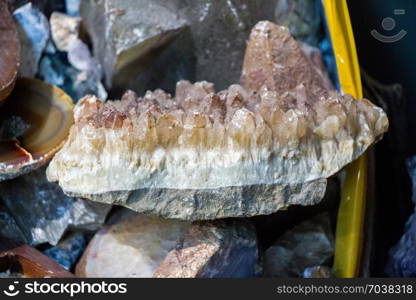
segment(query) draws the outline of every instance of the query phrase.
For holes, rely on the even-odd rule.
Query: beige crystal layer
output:
[[[277,184],[300,183],[328,177],[364,152],[387,129],[387,119],[383,111],[366,100],[355,101],[351,96],[342,96],[334,92],[314,103],[309,112],[301,109],[299,102],[292,109],[280,104],[279,97],[275,92],[266,91],[257,95],[250,95],[240,86],[236,85],[215,95],[212,85],[203,82],[192,85],[187,82],[180,82],[174,100],[161,91],[149,93],[143,98],[137,98],[131,93],[126,94],[122,101],[104,103],[94,97],[88,97],[79,102],[75,109],[75,124],[62,151],[56,155],[48,169],[48,178],[53,181],[58,181],[65,190],[82,193],[97,193],[155,187],[166,188],[198,189],[261,184]],[[301,86],[295,93],[294,101],[307,91]],[[294,97],[288,93],[285,97]]]
[[[268,22],[260,22],[252,31],[245,58],[242,79],[243,86],[233,85],[226,90],[216,93],[212,84],[205,82],[190,83],[186,81],[178,82],[174,98],[160,90],[149,92],[143,97],[138,97],[132,92],[127,92],[120,101],[111,101],[104,103],[91,95],[79,101],[74,110],[75,124],[63,149],[55,156],[48,169],[48,180],[57,181],[66,192],[80,194],[100,194],[113,191],[127,191],[150,188],[183,189],[204,189],[265,184],[294,185],[329,177],[362,154],[368,147],[378,140],[387,129],[388,121],[385,113],[366,99],[356,100],[349,95],[341,95],[330,87],[324,75],[290,35],[287,29]]]

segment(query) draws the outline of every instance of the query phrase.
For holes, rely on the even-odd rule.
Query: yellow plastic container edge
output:
[[[333,268],[335,276],[346,278],[357,277],[359,273],[363,236],[366,200],[367,168],[367,161],[365,154],[346,167],[346,176],[342,187],[340,204],[337,221],[336,232],[334,264]],[[324,7],[335,57],[340,85],[343,93],[348,93],[358,99],[362,99],[362,87],[358,60],[353,33],[346,0],[323,0]]]

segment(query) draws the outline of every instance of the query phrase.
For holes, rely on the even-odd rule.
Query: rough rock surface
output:
[[[390,249],[388,261],[385,268],[386,275],[393,277],[416,277],[416,209],[408,219],[404,229],[404,233],[396,245]],[[412,182],[412,200],[415,205],[416,203],[416,156],[411,156],[406,160],[407,170]]]
[[[170,16],[177,16],[189,25],[178,34],[171,35],[172,42],[166,43],[161,47],[154,48],[148,53],[140,52],[140,57],[128,68],[126,76],[114,76],[111,85],[111,93],[117,97],[121,96],[126,89],[131,89],[141,95],[149,89],[161,88],[170,92],[174,92],[176,82],[183,79],[194,81],[206,80],[214,83],[218,89],[223,89],[238,81],[241,71],[242,61],[248,37],[251,29],[259,19],[273,19],[275,1],[234,0],[230,1],[205,0],[143,1],[107,0],[102,2],[86,0],[82,2],[81,14],[85,22],[87,30],[91,34],[94,48],[103,53],[102,47],[111,36],[105,35],[103,30],[97,30],[103,23],[110,33],[112,28],[116,28],[119,22],[126,22],[125,28],[133,27],[135,31],[144,33],[143,39],[137,41],[135,48],[146,48],[155,42],[149,34],[147,28],[152,27],[161,14],[168,10],[170,14],[164,18],[169,20]],[[119,43],[129,43],[132,35],[122,34],[116,36]],[[129,7],[135,8],[128,12],[130,16],[136,15],[133,19],[122,14],[124,6],[123,2],[128,2]],[[109,12],[120,12],[110,17]],[[101,9],[105,4],[109,9]]]
[[[110,220],[110,224],[98,232],[88,246],[76,268],[76,275],[83,277],[233,277],[253,276],[257,259],[257,247],[254,229],[247,221],[222,221],[193,223],[174,220],[169,220],[141,215],[128,210],[123,210]]]
[[[92,39],[94,55],[103,66],[107,87],[118,84],[113,81],[121,82],[129,79],[131,66],[138,60],[150,52],[166,44],[182,30],[185,28],[186,24],[172,8],[173,3],[165,1],[145,0],[114,0],[92,1],[89,0],[81,2],[80,12],[86,28]]]
[[[239,186],[211,189],[171,189],[151,188],[141,189],[134,191],[116,191],[98,194],[87,194],[68,192],[68,194],[81,196],[97,202],[122,205],[138,212],[170,218],[188,220],[210,220],[229,217],[247,217],[272,213],[292,205],[314,205],[320,202],[325,193],[326,185],[326,179],[301,184],[285,185],[272,184]]]
[[[45,174],[46,166],[12,180],[6,181],[0,183],[0,198],[5,206],[0,211],[0,224],[4,224],[0,231],[2,236],[20,240],[31,245],[36,245],[44,243],[56,244],[60,239],[68,228],[73,228],[87,230],[96,230],[103,224],[111,206],[93,202],[87,200],[77,199],[66,196],[57,185],[47,181]]]
[[[81,22],[81,18],[77,17],[72,17],[62,13],[53,12],[50,18],[50,22],[51,36],[57,48],[61,51],[69,51],[71,44],[78,39],[79,34],[79,30]]]
[[[251,30],[258,20],[269,19],[273,19],[273,15],[276,1],[263,1],[241,0],[226,1],[206,0],[180,0],[180,14],[189,24],[190,29],[189,33],[192,41],[188,46],[192,51],[195,56],[195,81],[206,80],[215,84],[216,88],[220,90],[225,89],[232,84],[238,82],[241,71],[243,57],[248,38]]]
[[[386,275],[393,277],[407,277],[414,278],[416,275],[416,213],[414,213],[409,219],[406,225],[405,232],[398,243],[389,251],[389,255],[388,262],[386,266],[385,271]]]
[[[286,232],[270,247],[266,250],[264,260],[264,275],[267,277],[303,277],[305,269],[329,263],[334,254],[334,239],[328,214],[321,214],[311,219],[305,221]]]
[[[203,278],[226,277],[252,277],[256,275],[257,254],[257,246],[255,232],[253,227],[248,222],[240,220],[228,220],[226,221],[198,222],[193,223],[188,229],[185,235],[169,253],[156,270],[153,276],[161,278],[192,278],[199,277]]]
[[[39,61],[49,39],[49,34],[50,32],[48,20],[42,12],[30,3],[28,3],[14,11],[13,17],[16,21],[21,45],[19,76],[30,77],[34,77],[38,70]]]
[[[88,239],[84,233],[80,232],[71,232],[65,238],[60,241],[58,245],[49,248],[42,252],[52,259],[68,270],[74,269],[77,262],[81,256],[85,249],[87,245]]]

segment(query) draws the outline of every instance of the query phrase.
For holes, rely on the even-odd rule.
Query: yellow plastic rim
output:
[[[340,205],[338,215],[336,232],[334,264],[333,268],[335,276],[349,278],[359,276],[359,269],[363,237],[366,197],[367,169],[367,159],[365,154],[346,167],[346,176],[342,188]],[[323,0],[324,8],[331,38],[335,57],[340,85],[343,93],[348,93],[358,99],[362,98],[362,88],[357,53],[346,0]]]

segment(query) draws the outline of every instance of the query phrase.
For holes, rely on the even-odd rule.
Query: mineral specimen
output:
[[[259,20],[269,19],[273,19],[273,15],[276,4],[276,1],[263,1],[241,0],[226,1],[206,0],[181,0],[181,6],[180,13],[190,26],[190,33],[192,42],[188,47],[192,49],[196,57],[195,66],[195,78],[186,78],[186,79],[199,81],[206,80],[214,83],[216,88],[220,90],[225,89],[232,84],[238,82],[241,71],[242,63],[244,52],[251,29]]]
[[[116,41],[118,45],[127,45],[138,39],[131,33],[138,32],[143,32],[143,37],[130,52],[136,51],[138,57],[126,67],[127,74],[122,76],[113,76],[112,82],[107,82],[107,86],[117,98],[127,89],[131,89],[141,95],[148,89],[162,88],[167,91],[174,92],[176,82],[182,79],[193,81],[207,80],[214,83],[218,89],[223,89],[238,81],[240,75],[245,46],[251,29],[258,20],[273,18],[275,1],[235,0],[231,1],[201,0],[150,1],[146,0],[126,1],[116,0],[96,1],[86,0],[81,3],[81,13],[88,31],[92,37],[95,55],[99,57],[99,61],[104,64],[106,57],[103,53],[111,51],[109,46]],[[152,31],[148,33],[148,28],[152,28],[156,21],[162,19],[169,20],[168,24],[174,24],[173,28],[182,27],[179,34],[167,30],[167,34],[174,40],[170,43],[164,43],[163,47],[159,47],[161,39],[154,39]],[[106,74],[117,71],[116,66],[106,63]],[[116,55],[118,60],[123,59],[123,52],[118,51]],[[146,48],[154,45],[150,53],[140,50]],[[107,28],[108,35],[102,27]],[[166,30],[166,26],[162,26],[162,30]],[[111,32],[121,33],[116,35]],[[185,28],[185,23],[189,25]]]
[[[83,233],[79,232],[72,232],[59,243],[59,244],[50,248],[46,249],[43,253],[50,258],[57,262],[66,269],[70,270],[74,268],[76,263],[82,254],[85,249],[87,243],[87,239]]]
[[[57,185],[47,181],[45,174],[46,167],[42,167],[16,179],[0,182],[0,198],[4,204],[4,208],[0,210],[0,224],[4,224],[0,230],[1,235],[18,240],[30,245],[38,245],[44,243],[55,245],[69,228],[86,230],[90,231],[99,229],[103,224],[111,206],[86,200],[72,198],[65,195]]]
[[[343,96],[330,89],[328,82],[321,70],[310,60],[285,28],[266,22],[261,22],[253,29],[246,53],[242,78],[243,86],[233,85],[217,94],[212,84],[207,82],[190,83],[186,81],[178,81],[175,98],[160,90],[149,92],[142,98],[128,91],[120,101],[102,102],[93,96],[85,97],[74,108],[75,124],[64,147],[53,159],[47,171],[48,179],[59,182],[65,193],[104,202],[121,204],[137,211],[183,219],[209,219],[270,213],[295,203],[306,205],[318,202],[323,196],[327,178],[360,155],[387,131],[388,121],[384,112],[365,99],[357,101],[348,95]]]
[[[409,277],[414,278],[416,275],[416,213],[414,212],[408,221],[406,225],[405,232],[398,243],[389,251],[389,255],[388,262],[386,266],[385,271],[386,275],[393,277]]]
[[[61,51],[67,51],[71,48],[71,43],[78,39],[81,20],[81,18],[77,17],[72,17],[62,13],[56,12],[53,12],[50,18],[51,35],[54,42],[57,48]]]
[[[47,20],[41,11],[32,5],[32,3],[28,3],[14,11],[13,15],[18,25],[18,29],[21,46],[21,62],[18,75],[26,77],[34,77],[37,73],[39,61],[49,39],[49,25]]]
[[[0,236],[4,238],[10,239],[14,239],[14,240],[23,242],[26,238],[24,234],[21,230],[17,224],[15,219],[7,212],[4,206],[5,205],[0,205]]]
[[[129,74],[131,67],[136,68],[135,62],[150,52],[164,45],[173,39],[179,32],[185,28],[186,24],[172,8],[170,2],[150,0],[114,0],[94,1],[89,0],[81,2],[80,12],[86,28],[92,39],[94,54],[104,68],[106,83],[107,87],[111,87],[115,81],[121,82],[125,80],[129,80]]]
[[[82,41],[77,40],[73,44],[67,56],[66,53],[58,52],[45,55],[40,62],[39,73],[39,77],[46,82],[59,87],[71,96],[75,102],[84,96],[90,94],[96,94],[104,101],[107,97],[107,93],[100,80],[101,76],[101,72],[99,66],[97,65],[87,70],[80,70],[72,66],[68,60],[70,58],[72,63],[78,67],[90,66],[96,60],[82,61],[85,57],[85,50],[84,46],[78,47]],[[47,51],[53,51],[53,46]],[[87,48],[88,54],[89,56],[89,51]]]
[[[168,254],[155,271],[153,277],[164,278],[209,278],[252,277],[256,276],[257,254],[256,234],[253,227],[246,221],[229,220],[227,221],[195,222],[190,226],[184,236]]]
[[[391,277],[416,277],[416,212],[415,210],[408,220],[404,229],[404,233],[396,245],[390,249],[389,254],[388,262],[385,269],[386,274]],[[406,160],[407,170],[412,182],[412,200],[415,205],[416,203],[416,156],[411,156]]]
[[[0,104],[11,93],[17,76],[20,56],[20,47],[17,30],[10,12],[7,6],[7,2],[2,0],[0,3]]]
[[[72,110],[73,106],[72,99],[60,89],[35,79],[21,78],[16,81],[16,87],[5,103],[0,112],[0,181],[13,178],[30,171],[46,163],[62,146],[68,134],[70,127],[73,122]]]
[[[264,274],[268,277],[302,277],[306,268],[312,267],[330,262],[334,252],[334,239],[328,214],[323,213],[317,216],[312,219],[305,221],[283,234],[271,247],[266,250],[264,261]]]
[[[169,220],[141,215],[126,210],[116,215],[115,220],[111,220],[111,225],[107,226],[98,232],[88,246],[76,268],[76,275],[83,277],[231,277],[253,276],[257,258],[257,248],[254,228],[246,221],[223,221],[190,223],[176,220]]]

